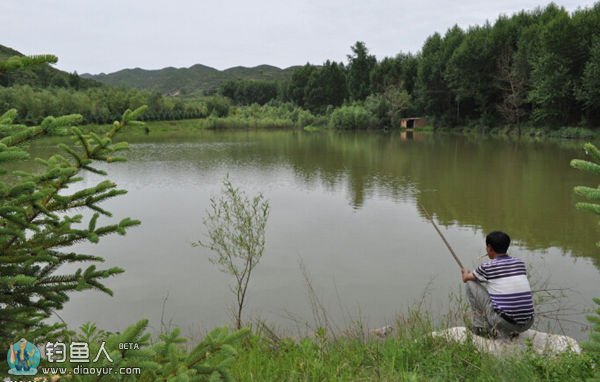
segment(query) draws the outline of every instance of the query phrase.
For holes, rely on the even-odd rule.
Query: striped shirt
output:
[[[518,324],[524,324],[533,316],[534,312],[531,289],[527,276],[526,266],[522,260],[507,255],[503,255],[482,264],[474,270],[473,274],[486,288],[490,296],[491,302],[495,311]]]

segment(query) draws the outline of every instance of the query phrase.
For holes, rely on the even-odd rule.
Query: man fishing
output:
[[[482,264],[473,271],[461,267],[462,278],[466,286],[466,293],[473,312],[473,326],[472,330],[474,334],[487,337],[495,337],[499,335],[514,337],[527,330],[532,326],[534,319],[534,311],[531,290],[527,275],[526,266],[522,260],[507,255],[507,251],[510,244],[510,238],[505,232],[495,231],[488,234],[486,238],[486,250],[489,261]]]
[[[419,203],[420,207],[443,241],[461,270],[463,282],[466,283],[466,291],[473,313],[473,325],[472,330],[475,335],[495,338],[498,334],[512,338],[527,330],[532,326],[534,319],[534,311],[531,290],[527,275],[526,267],[522,260],[506,255],[510,244],[510,238],[505,232],[497,231],[489,233],[486,237],[486,250],[489,261],[480,265],[477,269],[471,271],[464,267],[462,263],[424,206]]]

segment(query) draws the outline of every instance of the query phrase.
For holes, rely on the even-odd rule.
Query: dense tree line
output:
[[[529,123],[547,126],[584,125],[597,126],[600,122],[600,31],[600,2],[592,8],[578,10],[571,14],[554,4],[531,12],[521,12],[510,17],[502,16],[493,24],[473,27],[465,31],[455,26],[442,35],[436,33],[428,38],[418,56],[402,55],[379,62],[371,72],[372,90],[380,92],[390,84],[401,84],[415,102],[411,112],[433,117],[437,125],[452,126],[473,124],[487,126]]]
[[[262,105],[278,97],[279,89],[279,85],[277,81],[261,80],[249,80],[241,79],[239,80],[231,80],[224,83],[221,87],[221,94],[229,98],[234,102],[241,105],[249,105],[255,103]]]
[[[435,33],[429,37],[418,54],[400,54],[377,61],[363,42],[357,42],[352,48],[346,64],[328,61],[320,66],[308,64],[295,70],[284,91],[269,93],[272,98],[292,102],[314,113],[323,114],[345,104],[356,115],[357,107],[370,112],[379,125],[395,125],[402,116],[425,115],[431,117],[437,126],[458,126],[541,125],[550,127],[583,125],[597,127],[600,123],[600,2],[593,7],[577,10],[571,14],[554,4],[528,12],[523,11],[511,16],[501,16],[493,24],[489,23],[464,30],[455,25],[443,34]],[[265,93],[240,99],[224,91],[223,94],[242,104],[258,103],[263,104],[268,101]]]
[[[348,96],[346,71],[343,64],[329,61],[326,61],[323,65],[319,67],[308,64],[294,71],[291,79],[288,85],[288,98],[296,104],[313,112],[323,113],[328,106],[340,106]]]

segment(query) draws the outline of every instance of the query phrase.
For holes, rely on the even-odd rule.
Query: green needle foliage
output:
[[[112,294],[102,283],[103,279],[124,272],[119,268],[98,269],[93,264],[70,273],[62,272],[62,265],[104,261],[101,257],[73,252],[69,248],[81,242],[97,243],[101,237],[115,233],[123,235],[128,228],[139,225],[139,221],[126,218],[117,223],[105,225],[98,224],[99,215],[110,217],[110,213],[100,206],[103,201],[127,193],[107,179],[94,186],[74,191],[71,186],[80,181],[85,172],[107,175],[104,171],[95,167],[97,162],[116,162],[124,159],[115,155],[128,147],[125,142],[113,143],[116,134],[127,125],[137,124],[136,119],[144,112],[145,106],[132,111],[128,109],[105,135],[87,134],[75,126],[82,119],[80,115],[70,115],[59,117],[46,117],[39,126],[28,127],[12,124],[17,113],[13,108],[0,116],[0,252],[0,341],[6,342],[25,336],[30,339],[52,339],[66,328],[60,324],[48,324],[44,322],[55,311],[60,310],[67,301],[70,292],[95,289]],[[30,157],[23,145],[40,136],[70,134],[74,141],[72,145],[63,144],[59,146],[65,155],[56,154],[47,159],[36,159],[43,169],[40,173],[16,172],[9,173],[3,165]],[[9,70],[43,62],[56,62],[55,56],[36,56],[13,59],[0,63],[0,70]],[[94,213],[86,223],[81,212],[87,210]]]
[[[571,161],[571,166],[584,171],[600,175],[600,151],[591,143],[584,144],[584,150],[591,160],[575,159]],[[600,195],[600,187],[595,188],[584,186],[578,186],[574,188],[575,193],[586,198],[590,202],[579,202],[575,205],[579,209],[588,211],[600,215]],[[600,242],[596,244],[600,247]]]
[[[70,186],[82,180],[85,172],[106,175],[105,171],[95,165],[100,162],[110,163],[126,160],[117,154],[127,148],[127,143],[114,141],[116,134],[126,126],[143,124],[137,120],[146,109],[145,105],[133,111],[127,110],[106,134],[85,133],[74,125],[83,119],[80,115],[45,118],[39,126],[30,127],[13,124],[17,111],[12,109],[0,116],[0,164],[30,158],[23,145],[40,136],[70,134],[73,142],[70,146],[62,142],[58,147],[64,154],[56,154],[47,159],[37,159],[44,169],[41,173],[9,172],[0,167],[0,306],[0,342],[5,343],[24,337],[38,343],[44,343],[59,339],[67,343],[82,342],[88,343],[90,356],[98,354],[103,343],[110,358],[103,357],[86,364],[58,364],[47,361],[41,367],[73,367],[100,368],[104,372],[81,375],[73,373],[67,378],[77,381],[233,381],[229,369],[235,360],[237,353],[233,345],[249,333],[249,328],[231,332],[226,328],[216,328],[189,352],[185,349],[179,329],[163,335],[154,345],[147,330],[148,320],[141,320],[121,333],[111,334],[97,329],[94,324],[83,324],[79,334],[72,336],[63,324],[48,324],[44,322],[53,312],[62,308],[70,292],[94,289],[113,294],[101,281],[124,271],[118,267],[98,270],[94,264],[70,273],[61,272],[61,265],[104,261],[101,257],[73,252],[68,249],[78,242],[97,243],[101,237],[115,233],[124,235],[129,228],[141,224],[136,220],[126,218],[115,224],[102,225],[97,222],[101,215],[111,218],[111,213],[100,206],[103,201],[126,193],[109,180],[104,180],[93,186],[73,191]],[[38,56],[0,63],[0,71],[18,68],[42,62],[56,62],[55,56]],[[80,210],[89,210],[93,215],[86,222]]]
[[[179,329],[175,329],[172,333],[161,336],[162,343],[157,344],[154,348],[156,355],[156,361],[160,363],[161,367],[158,380],[207,381],[234,381],[229,369],[236,360],[237,352],[233,345],[251,332],[249,328],[245,328],[231,332],[227,327],[214,329],[196,346],[189,352],[183,352],[178,344],[185,342],[179,335]]]
[[[4,61],[0,62],[0,73],[5,72],[21,69],[35,65],[49,63],[55,63],[59,60],[56,56],[52,55],[34,55],[32,56],[13,56]]]
[[[180,336],[180,329],[175,329],[169,333],[163,333],[154,344],[147,330],[148,320],[141,320],[120,333],[109,333],[98,329],[95,324],[89,323],[83,324],[78,333],[68,339],[70,343],[83,342],[89,345],[89,363],[52,363],[46,362],[40,367],[63,368],[70,370],[78,366],[102,371],[98,373],[82,372],[78,374],[73,373],[68,379],[77,382],[100,381],[234,381],[229,370],[237,357],[237,351],[233,346],[249,334],[250,329],[231,331],[227,328],[217,328],[208,333],[202,341],[187,351],[185,345],[187,340]],[[103,353],[95,360],[103,343],[110,360]]]
[[[600,371],[598,367],[600,359],[600,298],[595,298],[594,301],[597,305],[595,316],[588,316],[588,319],[592,325],[592,330],[589,341],[584,344],[584,348],[595,358],[597,367],[595,377],[592,381],[600,381]],[[600,151],[594,144],[588,143],[584,145],[585,153],[592,159],[590,161],[578,159],[571,160],[571,166],[578,169],[600,175]],[[600,215],[600,204],[596,203],[600,200],[600,187],[595,188],[583,186],[577,186],[574,190],[577,194],[583,196],[591,202],[580,202],[576,204],[577,208],[591,212]],[[600,242],[596,244],[600,247]]]

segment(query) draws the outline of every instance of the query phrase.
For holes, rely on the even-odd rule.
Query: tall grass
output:
[[[227,116],[211,116],[207,118],[198,120],[198,126],[211,129],[233,129],[256,128],[302,128],[306,126],[321,126],[325,125],[327,121],[325,117],[314,115],[308,111],[288,103],[281,104],[254,105],[232,108]]]
[[[241,346],[238,359],[232,369],[233,374],[238,381],[566,381],[585,380],[593,375],[594,360],[587,354],[564,353],[554,357],[540,356],[532,350],[522,354],[500,358],[479,351],[468,341],[463,344],[431,336],[433,326],[427,314],[414,311],[398,318],[394,335],[385,339],[369,336],[357,335],[357,330],[349,330],[347,336],[333,335],[324,329],[317,330],[314,335],[295,339],[278,337],[260,330]],[[362,327],[359,322],[354,327]]]
[[[433,331],[447,328],[464,322],[469,313],[469,306],[460,293],[449,295],[452,308],[436,325],[433,321],[432,316],[425,308],[429,285],[425,288],[421,301],[396,318],[393,333],[385,338],[379,338],[366,328],[360,318],[342,328],[332,321],[327,310],[312,287],[309,275],[304,265],[300,263],[314,317],[311,333],[295,338],[281,336],[263,323],[259,323],[250,339],[241,345],[238,358],[231,370],[237,381],[570,381],[585,380],[593,376],[596,363],[593,353],[564,353],[554,356],[541,356],[532,347],[523,353],[500,357],[481,352],[469,341],[460,343],[431,335]]]

